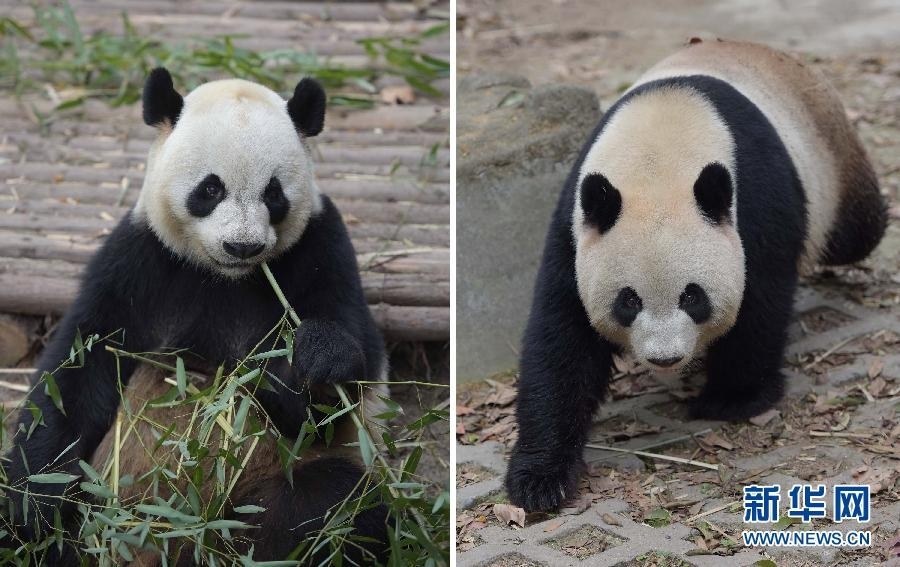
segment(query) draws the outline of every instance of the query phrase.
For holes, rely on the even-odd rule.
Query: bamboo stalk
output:
[[[356,411],[350,410],[349,414],[360,434],[365,435],[368,443],[374,452],[374,457],[378,460],[393,483],[399,483],[400,480],[382,454],[367,427]],[[288,301],[267,264],[265,261],[261,265],[263,271],[275,294],[296,326],[300,326],[302,322]],[[350,408],[354,405],[351,401],[345,389],[341,383],[332,384],[345,408]],[[427,522],[416,509],[409,509],[422,529],[427,531]],[[389,486],[388,489],[395,498],[400,498],[399,489]]]
[[[715,465],[699,461],[679,457],[641,451],[614,447],[588,443],[585,446],[590,448],[616,452],[628,453],[640,456],[691,465],[712,470],[719,470],[719,465]]]
[[[737,500],[716,507],[705,512],[700,513],[694,516],[687,518],[683,523],[690,523],[698,519],[715,513],[726,509],[730,507],[743,502],[743,500]]]

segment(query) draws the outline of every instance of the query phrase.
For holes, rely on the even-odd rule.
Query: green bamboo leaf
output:
[[[43,372],[41,379],[45,384],[44,392],[51,400],[56,408],[64,415],[66,415],[60,391],[57,383],[53,375],[48,372]]]
[[[237,438],[241,437],[246,419],[252,402],[251,398],[244,396],[241,402],[233,422],[233,427],[234,437]]]
[[[100,474],[94,469],[86,462],[81,459],[78,463],[79,467],[83,470],[85,474],[92,482],[97,482],[100,478]]]
[[[180,356],[176,358],[176,377],[178,393],[183,399],[186,395],[187,385],[187,378],[185,368],[184,361]]]
[[[174,509],[168,506],[148,504],[139,504],[134,507],[137,511],[147,515],[164,517],[174,522],[189,523],[193,523],[201,521],[200,517],[189,515]]]
[[[220,519],[218,520],[214,520],[206,523],[205,528],[215,530],[230,529],[242,529],[255,528],[259,526],[253,526],[237,520]]]
[[[260,506],[254,505],[244,505],[233,508],[233,512],[240,514],[247,514],[260,513],[266,511],[266,508]]]
[[[437,37],[449,33],[450,29],[450,22],[440,24],[430,27],[421,33],[419,37],[424,39],[428,38]]]
[[[80,476],[64,473],[43,473],[41,474],[34,474],[27,477],[27,481],[42,484],[66,484],[78,479]]]
[[[56,106],[54,110],[59,111],[67,110],[73,108],[80,106],[85,102],[85,97],[79,97],[63,102]]]
[[[284,348],[286,349],[278,349],[270,351],[259,353],[249,357],[249,360],[253,360],[255,361],[285,356],[291,354],[291,350]]]
[[[375,454],[375,450],[368,434],[363,428],[358,428],[358,436],[361,456],[364,463],[367,467],[373,465]]]
[[[416,446],[407,458],[405,462],[401,476],[401,481],[403,481],[415,474],[420,460],[423,453],[423,450],[421,446]]]
[[[320,427],[328,424],[349,412],[353,410],[359,406],[359,401],[349,406],[345,407],[338,411],[333,413],[320,423],[319,424]]]

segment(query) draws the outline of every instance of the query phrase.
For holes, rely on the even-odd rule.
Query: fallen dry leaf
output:
[[[700,536],[695,536],[694,541],[695,541],[695,545],[700,549],[708,551],[709,549],[707,544],[704,538]]]
[[[897,536],[891,539],[886,543],[885,548],[889,557],[894,558],[900,558],[900,532],[898,532]]]
[[[896,219],[900,219],[900,205],[888,208],[888,215],[892,218]]]
[[[728,440],[715,432],[710,432],[703,436],[698,438],[698,440],[711,446],[719,447],[726,450],[730,450],[734,449],[734,445]]]
[[[852,474],[855,481],[860,484],[869,484],[871,487],[871,493],[876,494],[889,487],[893,486],[895,477],[900,475],[900,465],[893,468],[888,468],[883,466],[875,467],[871,467],[864,465],[854,470]]]
[[[554,531],[566,523],[566,520],[557,520],[552,522],[548,522],[542,530],[546,533]]]
[[[601,513],[601,518],[606,524],[616,526],[622,526],[622,522],[615,516],[609,513]]]
[[[851,417],[849,412],[845,412],[839,415],[838,422],[834,425],[830,426],[831,431],[842,431],[846,429],[849,425]]]
[[[882,376],[878,376],[871,381],[868,389],[873,397],[880,397],[888,395],[886,391],[888,383]]]
[[[867,372],[870,379],[879,376],[883,370],[885,363],[883,358],[880,357],[873,360],[869,366]]]
[[[505,526],[514,523],[521,527],[525,527],[525,512],[522,508],[507,504],[495,504],[493,507],[493,513],[501,522]]]
[[[763,427],[766,425],[776,417],[780,416],[780,411],[776,409],[770,409],[770,410],[749,419],[750,423],[759,427]]]
[[[560,510],[560,515],[576,515],[580,514],[589,508],[593,501],[592,497],[589,493],[588,495],[582,495],[576,500],[569,503],[570,505],[565,507]]]
[[[488,396],[484,403],[486,405],[506,406],[514,402],[517,396],[517,390],[510,386],[503,384],[499,384],[499,385],[495,392]]]

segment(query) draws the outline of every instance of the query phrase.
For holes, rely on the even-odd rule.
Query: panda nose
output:
[[[669,367],[681,361],[684,357],[678,356],[679,357],[661,358],[648,358],[648,361],[653,364],[660,367]]]
[[[223,248],[231,256],[242,259],[248,259],[256,256],[263,251],[266,245],[257,243],[241,243],[223,242]]]

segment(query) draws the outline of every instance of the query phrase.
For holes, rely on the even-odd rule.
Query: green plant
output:
[[[449,33],[450,23],[444,23],[429,28],[416,37],[408,38],[370,38],[357,40],[375,62],[384,59],[388,73],[402,76],[408,84],[431,96],[440,97],[444,95],[430,84],[436,79],[449,77],[450,71],[449,63],[445,60],[415,50],[424,39],[441,36]]]
[[[115,34],[101,30],[86,38],[70,4],[63,2],[57,7],[33,4],[35,31],[9,17],[0,18],[0,36],[6,39],[0,54],[0,86],[13,88],[17,94],[52,86],[58,99],[57,110],[77,107],[90,98],[102,99],[113,105],[131,104],[139,100],[141,87],[149,71],[158,66],[167,66],[178,84],[190,89],[203,82],[223,76],[243,78],[258,82],[285,94],[299,76],[313,76],[331,92],[329,104],[356,107],[368,107],[373,104],[375,89],[373,82],[380,75],[401,75],[414,87],[431,96],[444,98],[444,94],[431,84],[436,79],[449,76],[449,62],[421,52],[416,49],[423,39],[449,33],[449,23],[435,26],[413,38],[374,38],[358,40],[373,58],[371,67],[351,68],[322,61],[314,54],[286,49],[258,52],[235,45],[236,36],[224,36],[182,44],[169,44],[141,36],[131,23],[126,13],[122,12],[123,34]],[[379,54],[383,54],[386,64],[378,64]]]
[[[356,446],[367,471],[357,487],[360,496],[347,498],[327,513],[325,528],[306,540],[278,565],[306,564],[313,553],[328,549],[331,564],[341,565],[343,548],[361,543],[351,528],[354,516],[382,502],[388,507],[392,521],[390,565],[449,565],[449,473],[445,485],[423,477],[416,473],[423,453],[421,438],[429,424],[450,421],[446,409],[427,408],[419,419],[402,427],[384,425],[404,410],[395,402],[384,397],[385,411],[371,416],[362,402],[364,391],[375,384],[363,382],[335,386],[338,404],[319,404],[308,414],[297,438],[284,438],[272,427],[252,393],[267,386],[266,364],[280,357],[293,358],[294,331],[302,323],[284,297],[267,266],[262,267],[285,311],[283,318],[230,373],[221,367],[213,377],[201,377],[185,370],[183,352],[156,354],[126,352],[110,344],[110,337],[78,336],[63,366],[91,364],[85,354],[101,346],[118,357],[134,359],[165,372],[171,385],[163,394],[141,405],[124,404],[115,422],[111,458],[100,465],[80,461],[81,476],[55,472],[30,476],[29,481],[40,484],[79,483],[80,490],[94,497],[93,504],[78,502],[78,528],[69,541],[100,566],[132,560],[137,549],[155,549],[169,555],[186,543],[192,546],[195,563],[209,565],[237,564],[256,565],[251,553],[240,554],[234,547],[235,532],[254,528],[240,519],[225,518],[226,503],[244,469],[263,444],[273,442],[288,480],[292,466],[316,440],[332,445],[337,420],[350,417],[358,430]],[[156,445],[144,448],[155,465],[139,475],[122,475],[116,456],[122,444],[140,442],[141,436],[132,435],[138,425],[153,430]],[[19,565],[40,564],[47,550],[64,542],[58,513],[55,532],[38,542],[17,542],[16,548],[0,549],[0,562]],[[189,427],[182,430],[154,418],[153,408],[175,408],[188,417]],[[9,494],[18,494],[0,466],[0,510],[9,510]],[[52,373],[45,373],[40,384],[60,410],[65,411]],[[233,510],[238,517],[263,510],[250,504]],[[0,540],[12,531],[1,516]],[[25,410],[35,412],[35,428],[40,422],[40,411],[33,404]],[[262,350],[262,344],[284,344],[281,348]]]

